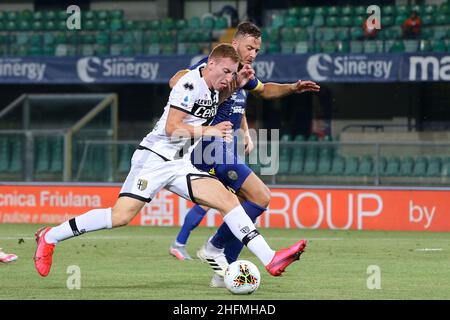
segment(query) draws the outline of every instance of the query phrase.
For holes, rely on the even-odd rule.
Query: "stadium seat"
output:
[[[396,7],[396,11],[397,15],[406,16],[410,14],[410,10],[409,6],[405,5],[399,5],[397,6]]]
[[[20,137],[14,137],[14,136],[9,139],[11,144],[10,148],[11,152],[10,164],[9,167],[8,172],[13,173],[18,173],[22,172],[22,166],[23,145],[22,138]]]
[[[331,170],[330,174],[337,176],[342,175],[343,175],[345,170],[345,158],[339,155],[337,155],[333,158]]]
[[[316,16],[320,15],[321,16],[327,15],[326,14],[326,12],[325,7],[321,6],[320,6],[313,8],[313,14]]]
[[[365,15],[363,16],[367,15],[366,11],[367,7],[363,6],[358,6],[354,7],[354,14],[360,16]]]
[[[419,51],[422,52],[430,52],[432,51],[432,47],[430,41],[426,40],[421,40],[419,44]]]
[[[438,14],[435,19],[435,24],[438,25],[446,25],[450,23],[450,19],[448,15],[446,14]]]
[[[131,146],[124,144],[120,145],[119,144],[118,152],[119,150],[118,170],[118,172],[124,174],[124,173],[128,173],[129,170],[131,165],[131,161],[130,161],[133,151],[134,153],[134,147],[132,150]]]
[[[299,26],[302,28],[306,28],[310,26],[311,26],[312,22],[312,19],[309,17],[301,17],[299,20]]]
[[[338,19],[334,16],[329,16],[326,18],[325,25],[328,27],[334,28],[338,26]]]
[[[375,163],[378,169],[379,170],[374,170],[374,173],[378,173],[378,175],[383,176],[387,175],[386,174],[387,163],[387,159],[383,156],[379,156],[381,157],[375,158]]]
[[[309,43],[305,41],[301,41],[297,43],[295,47],[295,53],[298,54],[308,53],[310,48],[308,44]]]
[[[324,25],[325,21],[324,16],[322,15],[314,15],[314,16],[312,20],[312,25],[315,27],[320,27]]]
[[[401,163],[399,158],[397,157],[390,157],[387,162],[387,164],[385,174],[387,176],[399,176],[401,172],[400,169]]]
[[[361,41],[352,41],[354,40],[350,41],[350,52],[353,53],[362,53],[363,51],[363,42]]]
[[[285,26],[285,19],[283,14],[273,14],[271,18],[271,21],[270,26],[273,28],[280,28]]]
[[[331,157],[327,158],[323,158],[321,157],[318,164],[316,173],[319,175],[326,175],[330,173],[332,166],[332,159]]]
[[[303,7],[301,7],[299,11],[299,15],[303,17],[305,16],[309,16],[308,17],[312,15],[313,13],[313,9],[312,11],[311,7],[305,6]]]
[[[286,27],[282,29],[281,34],[281,40],[284,42],[294,42],[296,39],[297,35],[295,29],[290,27]]]
[[[446,157],[448,158],[443,159],[441,175],[444,177],[450,177],[450,157]]]
[[[173,19],[171,18],[165,18],[161,20],[160,29],[160,30],[165,31],[170,31],[175,29],[175,23]],[[212,20],[212,25],[214,22],[214,20]],[[210,23],[208,22],[205,24],[207,25]],[[204,27],[203,24],[202,27]],[[211,19],[213,19],[212,17]]]
[[[352,26],[361,29],[362,32],[362,26],[366,19],[366,18],[365,14],[364,16],[355,16],[353,19],[353,21]]]
[[[336,32],[336,39],[342,41],[348,41],[350,39],[349,28],[339,28]]]
[[[341,7],[339,6],[327,6],[326,9],[326,15],[329,16],[337,16],[341,14]]]
[[[35,169],[36,173],[48,172],[47,171],[49,170],[50,160],[49,154],[50,156],[49,143],[48,138],[44,136],[45,137],[36,137],[35,140]]]
[[[63,159],[64,155],[63,142],[63,137],[55,136],[57,137],[52,137],[49,139],[50,147],[50,164],[49,171],[53,173],[58,173],[62,172],[63,168]]]
[[[444,40],[434,40],[432,46],[432,51],[435,52],[447,52],[447,48],[445,43]]]
[[[430,26],[434,25],[435,21],[435,19],[434,15],[424,15],[421,19],[424,27],[425,26]]]
[[[432,5],[430,4],[428,5],[424,5],[424,8],[423,6],[421,14],[426,14],[433,15],[435,12],[437,8],[436,9],[436,5]]]
[[[420,34],[420,39],[429,40],[434,38],[434,29],[430,27],[426,28],[422,28]]]
[[[335,53],[337,50],[336,43],[333,41],[325,41],[321,43],[321,52],[328,53]]]
[[[447,27],[437,26],[433,28],[433,39],[435,40],[439,40],[444,39],[447,35]]]
[[[309,39],[309,34],[307,30],[305,29],[301,29],[296,32],[296,40],[299,41],[308,41]]]
[[[290,174],[295,175],[301,174],[303,172],[304,160],[304,151],[303,147],[297,147],[293,150],[292,155],[292,157],[290,167],[290,171],[289,169]]]
[[[358,175],[363,176],[369,176],[373,174],[373,166],[374,166],[372,157],[370,155],[366,155],[362,157],[360,165],[358,171]]]
[[[317,159],[313,158],[308,158],[308,156],[305,160],[304,167],[304,174],[308,175],[312,175],[316,173],[317,167]]]
[[[374,53],[383,52],[383,43],[382,41],[372,40],[367,40],[369,41],[364,41],[364,53]]]
[[[1,138],[0,136],[0,172],[6,172],[9,168],[9,155],[10,155],[8,139],[7,138],[2,136]]]
[[[350,30],[350,36],[352,40],[358,40],[362,38],[363,36],[363,31],[361,27],[352,27]]]
[[[293,54],[296,50],[296,43],[294,42],[285,42],[281,43],[281,53],[286,54]]]
[[[436,177],[440,176],[442,163],[440,158],[438,157],[431,157],[428,164],[428,165],[425,176],[426,175],[428,177]]]
[[[412,174],[417,177],[418,176],[425,176],[425,175],[427,171],[428,162],[427,158],[423,156],[420,156],[416,158]]]
[[[403,42],[401,41],[394,41],[394,42],[391,47],[388,48],[388,52],[393,53],[401,53],[405,52],[405,48]]]
[[[299,20],[295,17],[290,16],[286,17],[284,26],[287,27],[294,28],[299,26]]]
[[[349,41],[337,41],[336,43],[335,41],[336,48],[338,53],[349,53],[350,51],[350,46]]]
[[[406,53],[413,53],[418,51],[419,47],[419,41],[417,40],[405,40],[403,41],[405,50]]]
[[[353,18],[354,17],[348,16],[341,16],[343,17],[338,17],[338,25],[341,27],[352,27],[354,23]]]
[[[353,176],[357,175],[359,167],[359,161],[358,157],[354,156],[349,156],[348,158],[347,156],[346,163],[344,173],[344,175],[349,176]]]
[[[285,154],[281,153],[280,156],[279,165],[278,174],[284,175],[289,173],[290,165],[290,158],[289,154]]]
[[[224,17],[218,17],[216,21],[215,22],[214,30],[220,30],[227,29],[229,27],[228,24],[228,20]]]
[[[349,5],[345,6],[343,6],[341,10],[341,14],[344,16],[352,16],[354,13],[354,7]]]
[[[381,8],[381,15],[382,13],[383,17],[385,16],[390,16],[395,15],[395,7],[391,5],[386,5]]]
[[[109,12],[109,13],[109,18],[114,19],[123,19],[124,12],[122,11],[124,10],[113,10]],[[98,17],[101,19],[105,19],[108,18],[108,16],[105,17],[105,13],[107,14],[107,12],[105,11],[101,11],[98,13]]]
[[[403,158],[400,163],[400,175],[403,176],[412,176],[414,164],[414,161],[412,157],[408,156]]]

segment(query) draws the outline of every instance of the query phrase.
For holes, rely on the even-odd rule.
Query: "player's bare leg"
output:
[[[271,194],[270,196],[270,191],[268,187],[264,183],[253,171],[246,179],[242,185],[239,191],[239,195],[243,198],[247,200],[257,204],[265,209],[269,205]]]
[[[265,266],[269,273],[275,276],[279,276],[287,266],[296,260],[303,251],[305,243],[303,240],[289,248],[276,252],[272,250],[263,237],[256,229],[254,224],[248,216],[240,204],[238,198],[230,192],[217,180],[209,178],[203,178],[192,181],[192,193],[195,201],[201,204],[218,210],[223,214],[224,220],[233,234],[237,238],[247,246],[252,253],[256,255]],[[228,263],[220,263],[213,269],[218,275],[223,275]],[[210,263],[213,268],[214,266]]]
[[[113,208],[97,209],[92,210],[84,214],[69,220],[56,227],[44,227],[38,230],[36,234],[37,247],[34,258],[36,268],[39,274],[44,277],[48,275],[50,271],[52,263],[52,258],[55,246],[58,242],[89,232],[105,229],[109,229],[126,225],[132,220],[145,204],[145,202],[128,197],[120,197]]]

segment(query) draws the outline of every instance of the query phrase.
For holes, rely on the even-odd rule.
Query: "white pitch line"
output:
[[[137,236],[97,236],[89,235],[84,237],[80,238],[86,240],[122,240],[131,239],[129,240],[136,239],[148,239],[150,240],[156,238],[172,238],[176,235],[159,235]],[[16,240],[20,239],[29,240],[34,240],[34,237],[16,236],[5,236],[0,238],[0,240]],[[306,240],[310,241],[336,241],[345,240],[342,238],[306,238]],[[288,240],[294,237],[268,237],[268,239],[273,240]]]
[[[441,248],[419,248],[421,249],[416,249],[416,251],[423,251],[425,252],[430,251],[434,252],[432,251],[443,251],[443,249]]]

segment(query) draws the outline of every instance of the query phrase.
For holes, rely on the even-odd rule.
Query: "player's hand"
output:
[[[244,137],[245,153],[247,155],[251,153],[251,152],[254,148],[254,144],[252,140],[250,135],[246,134]]]
[[[238,73],[236,79],[236,83],[238,88],[241,88],[245,86],[250,80],[254,79],[255,75],[255,72],[253,68],[249,64],[245,64],[242,68]]]
[[[232,123],[229,121],[223,121],[213,126],[209,126],[205,131],[205,135],[212,136],[220,137],[223,138],[225,142],[229,142],[233,141],[233,136]]]
[[[305,81],[299,80],[295,83],[291,84],[293,93],[302,94],[300,93],[309,92],[316,92],[320,91],[320,86],[314,82],[312,81]]]

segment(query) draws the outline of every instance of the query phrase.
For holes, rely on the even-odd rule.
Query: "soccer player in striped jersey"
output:
[[[266,210],[270,200],[270,191],[261,180],[244,162],[237,157],[234,146],[224,144],[224,153],[232,153],[231,157],[225,154],[224,161],[216,162],[207,156],[208,159],[195,159],[195,154],[201,154],[214,140],[208,139],[197,145],[196,149],[202,149],[198,152],[193,152],[191,158],[193,164],[199,169],[213,174],[229,189],[244,199],[242,206],[253,222]],[[224,102],[219,107],[213,123],[218,123],[222,121],[231,121],[235,132],[240,128],[244,133],[245,152],[250,153],[253,148],[253,143],[249,134],[245,113],[247,91],[265,99],[280,98],[291,94],[309,91],[317,92],[320,88],[316,83],[309,81],[298,81],[292,84],[264,83],[255,77],[246,84],[243,88],[239,88]],[[210,261],[215,265],[226,265],[236,260],[243,247],[241,243],[234,237],[227,226],[223,224],[216,233],[197,254],[204,261]],[[259,51],[261,44],[261,33],[258,27],[249,22],[242,22],[238,27],[232,41],[233,46],[241,57],[241,63],[246,64],[253,63]],[[190,256],[186,249],[186,244],[191,231],[198,226],[209,208],[196,205],[186,214],[184,223],[176,239],[169,248],[169,252],[179,260],[191,260]],[[211,282],[211,286],[221,288],[224,280],[215,274]],[[170,81],[170,87],[174,86],[178,80],[188,70],[181,70]],[[205,58],[188,69],[191,70],[203,66],[205,62]],[[232,159],[231,163],[225,159]]]

